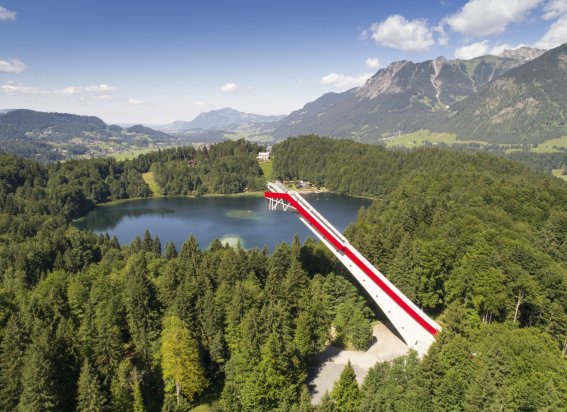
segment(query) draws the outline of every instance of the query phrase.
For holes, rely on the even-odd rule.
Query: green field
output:
[[[431,144],[443,143],[448,145],[457,144],[465,144],[474,143],[482,145],[489,145],[489,142],[477,140],[457,140],[457,135],[450,133],[442,133],[432,132],[428,130],[420,130],[415,132],[398,136],[391,139],[386,142],[386,147],[403,147],[410,148],[423,146],[427,142]],[[538,144],[536,147],[533,147],[528,151],[536,153],[551,153],[565,151],[567,150],[567,135],[559,138],[550,139]],[[506,152],[520,151],[523,149],[510,147]],[[514,146],[507,144],[498,144],[503,147]]]
[[[263,161],[259,162],[259,166],[260,166],[264,174],[266,181],[270,180],[272,176],[273,167],[273,163],[271,159],[267,161]]]
[[[541,143],[536,147],[531,149],[532,152],[539,153],[550,153],[563,151],[567,150],[567,136],[563,136],[563,137],[546,140],[545,142]]]
[[[427,142],[432,144],[443,143],[450,145],[457,143],[465,144],[468,143],[488,144],[486,142],[471,140],[457,140],[456,134],[448,133],[438,133],[427,130],[420,130],[415,132],[398,136],[391,139],[386,142],[386,147],[394,147],[401,146],[409,148],[422,146]]]
[[[148,153],[154,151],[158,150],[158,148],[156,147],[149,147],[145,148],[131,149],[129,150],[113,154],[112,157],[119,161],[124,160],[129,160],[134,158],[138,156],[139,155]]]
[[[145,172],[147,173],[142,173],[142,177],[151,190],[153,198],[154,197],[161,197],[162,195],[159,186],[155,180],[153,173],[154,172]]]

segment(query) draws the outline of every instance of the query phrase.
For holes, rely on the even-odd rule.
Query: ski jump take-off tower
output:
[[[268,182],[269,191],[265,192],[265,196],[269,201],[269,210],[276,210],[280,205],[285,212],[289,208],[295,209],[299,214],[299,218],[334,254],[352,274],[358,282],[372,298],[380,308],[403,339],[409,348],[416,350],[420,357],[424,355],[435,340],[435,336],[441,327],[429,317],[401,292],[381,273],[357,251],[339,231],[321,215],[298,193],[294,191],[288,191],[286,187],[279,182]]]

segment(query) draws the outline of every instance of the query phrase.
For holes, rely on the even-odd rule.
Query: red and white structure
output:
[[[424,355],[435,340],[435,335],[440,331],[440,326],[429,317],[401,292],[381,273],[357,251],[339,231],[321,215],[298,193],[294,191],[289,191],[279,182],[268,182],[269,191],[265,192],[265,196],[269,201],[269,208],[274,211],[280,206],[284,211],[291,207],[299,213],[299,219],[325,244],[353,275],[358,282],[367,292],[381,309],[404,340],[408,347],[417,351],[420,357]]]

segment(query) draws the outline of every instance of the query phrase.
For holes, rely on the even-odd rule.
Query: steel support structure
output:
[[[298,212],[299,218],[332,252],[350,272],[380,308],[403,339],[409,348],[416,350],[421,358],[435,340],[435,336],[441,327],[420,309],[400,291],[353,247],[344,236],[298,193],[294,191],[289,191],[279,182],[268,182],[269,191],[265,192],[265,196],[269,201],[269,210],[276,210],[280,205],[284,211],[293,208]]]

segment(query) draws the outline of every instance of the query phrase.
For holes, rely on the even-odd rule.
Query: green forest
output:
[[[287,140],[274,146],[274,178],[307,180],[336,192],[376,199],[345,232],[350,241],[400,289],[442,325],[442,333],[422,360],[415,353],[374,366],[360,386],[349,364],[318,406],[312,406],[306,379],[310,357],[332,341],[347,348],[366,349],[372,336],[371,324],[381,315],[324,246],[312,240],[280,244],[270,255],[267,250],[231,248],[217,241],[201,247],[191,234],[179,249],[146,231],[129,245],[120,245],[116,238],[79,231],[69,223],[93,209],[97,203],[151,195],[140,174],[151,170],[164,195],[198,195],[262,190],[265,179],[254,157],[261,147],[244,141],[228,142],[201,149],[177,148],[150,153],[129,161],[99,159],[47,164],[0,154],[0,410],[11,411],[224,411],[392,411],[505,410],[516,411],[563,410],[567,400],[567,184],[514,161],[487,154],[424,148],[411,151],[392,151],[378,146],[307,136]]]

